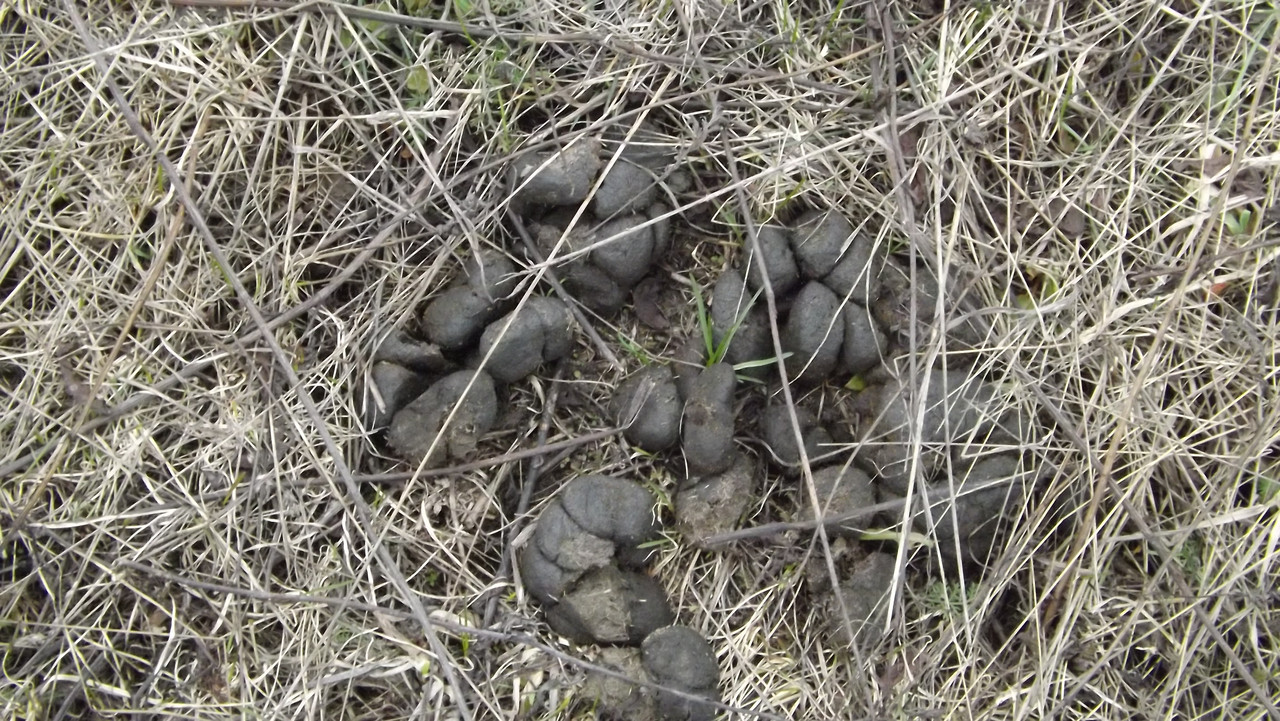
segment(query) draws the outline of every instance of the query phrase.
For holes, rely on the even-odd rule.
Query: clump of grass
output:
[[[725,361],[734,337],[745,321],[750,310],[759,299],[761,293],[757,292],[744,306],[735,321],[719,340],[715,339],[714,324],[701,285],[694,279],[688,279],[694,300],[694,318],[696,330],[705,350],[704,358],[705,365],[709,366]],[[749,382],[758,382],[757,378],[741,375],[743,371],[777,364],[777,358],[769,357],[743,361],[733,364],[734,370],[739,373],[739,379]],[[787,357],[790,353],[784,353],[783,358]]]
[[[1068,719],[1148,715],[1239,718],[1275,713],[1278,614],[1267,592],[1275,573],[1274,350],[1273,152],[1280,139],[1274,11],[1264,2],[1177,8],[1150,2],[1036,6],[883,4],[415,3],[405,18],[340,8],[182,9],[156,2],[123,14],[90,4],[78,10],[110,59],[103,77],[70,15],[19,3],[0,6],[0,385],[7,400],[0,412],[0,562],[5,654],[0,710],[6,717],[145,714],[379,717],[424,713],[573,718],[581,652],[562,653],[518,590],[494,581],[517,528],[518,464],[362,488],[354,500],[340,481],[343,464],[359,475],[393,468],[361,426],[357,400],[376,338],[409,324],[470,248],[507,244],[503,171],[513,156],[643,124],[696,170],[695,190],[673,199],[694,236],[741,189],[755,218],[806,207],[839,207],[885,246],[941,269],[976,300],[993,332],[975,361],[1039,427],[1022,445],[1053,477],[1008,523],[1008,546],[981,579],[930,559],[937,545],[914,544],[882,645],[851,655],[831,634],[807,560],[827,552],[802,535],[774,537],[711,553],[665,544],[656,568],[681,613],[721,654],[725,701],[751,712],[795,719],[886,714]],[[552,442],[588,433],[618,373],[583,345],[578,374],[517,387],[510,400],[526,420],[490,438],[487,455],[529,445],[543,423]],[[529,513],[561,478],[584,471],[631,473],[654,462],[601,443],[551,469]],[[184,209],[121,109],[131,107],[196,202]],[[267,321],[301,383],[293,386],[230,281],[235,278]],[[448,652],[440,658],[409,614],[415,602],[430,608]],[[470,627],[497,588],[499,639]],[[227,257],[225,269],[212,262],[194,212]],[[944,334],[919,337],[924,352],[948,358]],[[779,513],[766,492],[750,522]],[[412,18],[440,18],[467,26],[414,26]],[[372,507],[369,530],[359,522],[356,499]],[[743,180],[729,182],[730,151]],[[553,386],[575,402],[552,404]]]

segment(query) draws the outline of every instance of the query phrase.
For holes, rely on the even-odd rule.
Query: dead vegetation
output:
[[[655,566],[681,621],[705,634],[720,658],[723,700],[744,718],[1276,718],[1278,495],[1276,167],[1280,160],[1276,13],[1269,3],[1053,2],[1016,4],[623,2],[548,3],[405,0],[389,11],[322,3],[55,4],[0,2],[0,381],[4,450],[0,454],[0,635],[5,645],[0,703],[6,717],[77,718],[145,713],[179,717],[589,718],[574,692],[595,651],[562,645],[506,573],[511,544],[556,487],[581,472],[622,472],[662,493],[676,482],[672,465],[630,452],[609,430],[608,392],[641,355],[671,357],[677,337],[695,330],[692,301],[660,331],[624,315],[591,321],[603,344],[580,336],[573,360],[520,385],[478,460],[445,480],[402,471],[361,428],[360,396],[372,352],[393,329],[406,326],[476,247],[517,248],[504,216],[510,159],[586,137],[653,130],[694,172],[679,213],[686,228],[662,270],[705,283],[738,248],[734,225],[836,206],[864,224],[881,246],[922,261],[972,298],[986,333],[977,361],[1039,425],[1027,448],[1052,479],[1010,524],[1007,547],[987,574],[957,577],[929,539],[896,527],[877,529],[903,561],[883,641],[869,654],[849,653],[814,593],[860,551],[795,528],[706,553],[669,538]],[[795,483],[770,477],[746,525],[793,519]],[[948,355],[943,334],[920,333],[925,357]],[[541,443],[539,467],[517,453]]]

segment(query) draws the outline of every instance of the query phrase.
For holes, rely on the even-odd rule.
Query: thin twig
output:
[[[881,35],[883,64],[872,75],[877,96],[886,102],[881,129],[891,178],[904,231],[908,236],[908,272],[909,280],[908,303],[908,377],[910,388],[921,389],[928,378],[920,378],[918,346],[918,308],[916,288],[917,258],[924,251],[925,239],[915,222],[914,206],[904,186],[906,169],[901,153],[898,124],[896,83],[885,79],[896,77],[896,60],[892,18],[883,0],[875,0],[871,9]],[[892,611],[886,615],[886,623],[902,609],[903,577],[907,559],[906,537],[915,514],[912,507],[921,475],[920,455],[925,401],[923,391],[913,394],[910,408],[909,449],[910,457],[907,486],[901,518],[902,538],[895,555],[895,583],[891,586],[888,606]],[[944,278],[939,268],[939,303],[945,294]]]

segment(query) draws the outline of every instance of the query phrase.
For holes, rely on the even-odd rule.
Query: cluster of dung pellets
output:
[[[709,644],[694,630],[678,625],[666,593],[644,568],[651,554],[644,545],[658,538],[654,496],[636,483],[608,476],[588,475],[571,480],[541,512],[529,542],[518,551],[518,567],[523,585],[542,606],[550,627],[573,642],[604,644],[630,678],[660,684],[665,691],[593,676],[590,692],[598,696],[602,707],[635,719],[713,719],[718,698],[718,664]],[[370,429],[385,429],[389,448],[409,463],[437,466],[466,457],[495,422],[502,384],[517,382],[570,352],[573,339],[572,317],[565,303],[552,297],[530,296],[516,309],[520,277],[510,257],[484,249],[466,260],[455,284],[432,297],[421,314],[417,335],[399,329],[378,348],[366,405],[366,423]],[[667,245],[666,207],[657,200],[658,173],[667,159],[660,154],[625,151],[606,172],[599,142],[583,142],[558,153],[530,156],[512,169],[512,207],[534,228],[536,249],[547,256],[578,255],[557,269],[563,284],[580,303],[600,313],[618,310]],[[657,438],[680,432],[678,415],[673,426],[650,429]]]
[[[717,700],[718,664],[706,641],[692,629],[673,625],[675,616],[664,590],[644,569],[652,553],[645,545],[659,537],[654,495],[632,481],[603,475],[584,475],[569,482],[541,512],[530,540],[519,550],[518,563],[523,586],[542,604],[549,626],[574,642],[636,647],[609,651],[610,664],[634,678],[653,681],[709,700]],[[643,687],[602,678],[594,680],[592,694],[599,697],[602,705],[625,714],[627,718],[698,719],[714,717],[713,706],[668,693],[651,693]]]
[[[915,528],[947,542],[951,556],[985,563],[995,548],[997,523],[1027,495],[1030,480],[1017,451],[990,452],[991,447],[1015,448],[1027,431],[1026,419],[1004,411],[996,387],[962,364],[923,367],[909,379],[893,369],[913,337],[928,337],[939,310],[962,319],[944,329],[952,347],[979,347],[983,338],[926,266],[913,268],[876,250],[872,239],[836,210],[814,210],[787,222],[759,226],[734,265],[723,269],[710,293],[708,339],[682,345],[673,364],[649,364],[628,376],[613,393],[608,407],[630,445],[679,463],[684,472],[673,493],[674,527],[685,541],[707,548],[707,539],[734,529],[749,511],[763,465],[745,450],[738,416],[748,393],[763,388],[769,399],[750,422],[774,471],[795,478],[806,459],[822,516],[849,518],[828,528],[852,540],[873,523],[895,523],[895,517],[867,518],[865,509],[914,492],[922,501]],[[606,677],[592,677],[587,689],[605,712],[636,719],[712,719],[718,694],[716,657],[700,634],[678,624],[665,592],[646,570],[649,544],[660,535],[653,494],[630,480],[592,474],[571,480],[545,507],[517,559],[521,582],[542,607],[550,627],[574,642],[606,645],[602,661],[630,677],[695,696],[664,692]],[[508,256],[483,251],[468,260],[456,284],[432,299],[421,316],[421,339],[399,332],[382,345],[375,360],[369,426],[386,427],[390,448],[410,462],[436,465],[468,455],[496,418],[501,383],[516,382],[571,350],[572,316],[560,300],[532,295],[514,310],[519,275]],[[576,301],[600,314],[625,307],[632,290],[669,248],[669,211],[661,196],[675,185],[668,155],[625,148],[607,153],[599,141],[584,139],[559,152],[523,156],[511,169],[511,209],[533,230],[531,255],[551,259],[557,276]],[[886,592],[895,575],[892,555],[864,548],[840,585],[842,628],[851,643],[875,642],[884,618]],[[868,385],[852,401],[852,420],[821,418],[808,404],[826,408],[824,388],[842,386],[855,375]],[[780,401],[778,363],[807,400],[792,409]],[[766,292],[778,313],[780,354],[775,350]],[[804,488],[796,517],[812,517],[811,496]]]
[[[736,265],[724,269],[710,293],[711,350],[698,341],[686,347],[682,363],[646,366],[623,382],[611,401],[612,414],[630,443],[653,454],[677,447],[688,477],[675,492],[676,525],[692,543],[731,529],[748,508],[755,475],[738,445],[736,412],[744,389],[760,386],[741,383],[738,376],[749,376],[771,388],[772,400],[758,416],[757,430],[777,468],[793,472],[802,460],[790,411],[781,401],[769,360],[777,357],[763,294],[767,283],[780,317],[779,338],[787,375],[803,389],[834,381],[840,385],[856,374],[874,383],[858,397],[859,437],[842,428],[843,444],[803,405],[794,412],[825,516],[843,516],[904,494],[912,447],[909,435],[910,403],[923,392],[926,411],[923,444],[926,454],[923,477],[931,483],[941,482],[942,454],[957,468],[990,484],[991,463],[976,463],[973,453],[1005,419],[992,418],[999,400],[993,386],[961,368],[936,368],[922,389],[888,376],[882,364],[901,349],[907,329],[895,313],[912,303],[901,298],[902,293],[919,293],[918,306],[936,298],[937,283],[904,287],[900,280],[911,276],[898,261],[873,252],[873,242],[840,213],[830,210],[804,212],[793,223],[761,225]],[[933,519],[957,518],[962,542],[974,535],[980,552],[990,532],[962,527],[966,513],[945,507]],[[995,497],[990,493],[968,493],[966,504]],[[872,519],[840,529],[852,534]],[[707,365],[707,353],[714,350],[719,357]],[[916,276],[923,281],[931,276],[922,268]],[[859,449],[848,462],[853,443]]]
[[[366,425],[372,429],[386,429],[387,443],[396,454],[410,463],[436,467],[467,457],[475,448],[478,440],[492,429],[498,414],[499,384],[516,382],[535,372],[543,364],[567,356],[574,340],[574,322],[567,306],[556,297],[530,296],[519,308],[514,297],[518,278],[513,262],[502,254],[485,249],[467,259],[456,282],[425,305],[420,321],[421,338],[400,329],[384,342],[376,354],[366,406]]]
[[[872,242],[840,214],[831,210],[806,212],[792,223],[762,225],[736,265],[724,269],[713,287],[709,312],[711,349],[699,340],[685,346],[675,364],[646,366],[622,383],[612,400],[611,409],[628,442],[653,454],[676,449],[687,473],[674,492],[675,528],[694,545],[734,528],[751,506],[758,468],[739,446],[737,413],[746,391],[764,386],[771,397],[754,424],[774,467],[784,475],[796,476],[802,459],[797,426],[823,518],[850,518],[828,526],[833,533],[855,538],[866,528],[897,522],[893,515],[867,516],[864,510],[907,494],[914,453],[920,452],[918,495],[926,509],[914,521],[917,529],[944,540],[945,554],[982,563],[990,559],[999,521],[1025,497],[1028,477],[1016,452],[989,452],[990,447],[1010,447],[1026,431],[1017,415],[1002,412],[996,387],[964,367],[937,366],[920,375],[917,383],[890,375],[888,360],[905,352],[910,328],[903,315],[915,304],[934,314],[940,286],[926,268],[917,269],[915,285],[902,282],[914,275],[899,261],[873,252]],[[855,374],[871,385],[856,396],[854,422],[832,429],[804,405],[788,409],[778,392],[774,345],[764,295],[767,283],[780,317],[779,338],[787,375],[799,389],[818,389],[811,397],[822,398],[824,383],[842,387]],[[882,556],[870,551],[860,562],[857,581],[841,587],[862,640],[869,639],[892,576]],[[947,330],[957,345],[978,344],[974,328],[963,323]],[[923,403],[924,421],[917,444],[911,441],[912,409]],[[797,493],[799,519],[813,517],[810,494]]]
[[[531,224],[537,251],[554,262],[559,279],[576,300],[591,310],[607,315],[627,305],[632,290],[668,250],[670,237],[669,206],[659,198],[668,158],[664,153],[638,151],[626,145],[615,159],[605,152],[598,140],[583,140],[557,153],[531,154],[512,167],[512,209]]]
[[[617,718],[629,721],[709,721],[717,717],[716,708],[702,700],[716,698],[719,679],[718,665],[711,645],[699,634],[685,626],[670,626],[651,633],[639,647],[610,647],[602,651],[599,662],[625,675],[627,679],[634,679],[660,685],[660,691],[614,677],[597,674],[591,676],[584,688],[584,695],[596,699],[603,718]],[[683,692],[683,696],[672,691]]]
[[[766,303],[762,296],[766,284],[771,290],[780,315],[786,314],[780,332],[789,378],[814,384],[837,372],[845,374],[859,374],[877,365],[887,348],[887,336],[872,316],[869,305],[877,290],[878,263],[873,262],[873,240],[857,231],[845,217],[833,211],[810,211],[790,225],[769,224],[758,227],[753,242],[749,242],[738,266],[723,270],[712,291],[711,322],[715,346],[727,345],[725,360],[736,365],[775,357]]]
[[[990,556],[999,521],[1024,498],[1027,477],[1016,452],[991,452],[986,449],[1016,447],[1026,425],[1015,413],[1003,412],[997,388],[962,365],[923,368],[914,381],[889,373],[890,358],[909,352],[910,314],[931,321],[938,307],[939,282],[925,266],[912,272],[897,260],[874,252],[872,240],[836,210],[806,212],[790,225],[763,225],[738,266],[725,269],[713,289],[711,314],[715,343],[728,342],[726,357],[737,363],[775,356],[761,291],[769,283],[781,318],[780,339],[787,376],[804,388],[832,381],[839,386],[855,375],[872,384],[856,396],[857,432],[840,444],[833,436],[849,435],[849,428],[828,429],[805,407],[790,409],[780,402],[778,392],[759,417],[758,431],[775,463],[785,472],[794,471],[802,459],[795,429],[799,429],[823,517],[855,516],[860,509],[905,496],[914,467],[922,481],[919,491],[929,508],[916,518],[917,527],[951,541],[948,554],[984,563]],[[982,340],[973,324],[964,321],[946,330],[955,347],[971,347]],[[878,519],[860,517],[856,523],[836,526],[837,532],[855,534]],[[925,408],[918,439],[913,437],[914,408]],[[960,307],[944,296],[948,318],[959,314]],[[916,328],[922,338],[932,329],[923,325]]]
[[[733,368],[726,363],[716,363],[706,367],[681,365],[679,375],[668,365],[650,365],[634,374],[622,383],[612,400],[611,409],[627,441],[651,454],[679,446],[688,478],[677,487],[674,500],[676,526],[686,540],[699,545],[705,538],[731,529],[748,509],[755,480],[754,465],[735,443],[735,394],[738,384]]]
[[[861,529],[897,522],[896,512],[870,517],[858,514],[861,509],[900,499],[913,492],[925,508],[915,516],[915,529],[939,539],[943,555],[985,565],[992,557],[1000,523],[1025,500],[1032,477],[1017,449],[1029,430],[1028,420],[1015,411],[1003,411],[996,387],[966,370],[941,366],[919,370],[926,377],[915,383],[878,369],[867,375],[871,385],[857,395],[852,407],[856,417],[852,427],[826,424],[804,404],[792,410],[779,401],[772,402],[760,413],[759,435],[774,464],[782,473],[797,476],[802,453],[795,437],[798,428],[824,518],[851,517],[852,521],[831,526],[836,533],[856,536]],[[921,405],[923,412],[918,420],[915,413]],[[919,483],[911,485],[913,470]],[[811,515],[805,501],[803,515]]]

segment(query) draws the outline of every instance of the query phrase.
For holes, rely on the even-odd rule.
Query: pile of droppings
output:
[[[387,446],[408,462],[434,468],[470,456],[480,438],[491,430],[498,416],[500,383],[515,383],[534,373],[543,364],[568,356],[574,341],[574,320],[565,302],[553,297],[531,296],[521,305],[514,298],[519,279],[514,264],[505,255],[485,249],[467,259],[456,282],[428,303],[420,316],[421,340],[398,330],[379,347],[366,400],[366,424],[372,429],[387,429]]]
[[[709,643],[697,632],[687,627],[675,625],[656,630],[645,639],[639,648],[615,647],[603,649],[600,662],[631,679],[648,682],[704,699],[715,699],[718,695],[719,670],[715,654]],[[589,678],[584,691],[587,696],[596,699],[601,710],[630,721],[709,721],[716,717],[717,711],[711,704],[664,690],[658,691],[603,674],[594,674]]]
[[[707,548],[707,539],[735,528],[750,510],[763,466],[743,446],[743,435],[754,435],[770,469],[796,484],[797,519],[812,519],[811,492],[834,533],[855,542],[863,530],[895,518],[869,518],[863,509],[915,492],[925,500],[915,526],[944,541],[945,553],[962,561],[986,562],[997,549],[999,521],[1026,496],[1030,481],[1017,452],[986,453],[994,442],[1013,448],[1027,421],[1004,413],[997,387],[964,366],[920,366],[913,380],[892,369],[916,333],[932,332],[941,286],[927,268],[912,269],[875,248],[872,239],[836,210],[812,210],[789,221],[759,225],[734,264],[723,269],[710,294],[709,343],[685,343],[674,364],[649,363],[620,384],[608,406],[629,445],[677,462],[684,478],[673,490],[673,527],[685,541]],[[521,276],[508,256],[486,250],[469,258],[455,284],[434,297],[421,315],[421,340],[399,332],[380,346],[372,376],[371,428],[386,427],[389,448],[409,462],[437,466],[466,457],[495,422],[502,385],[521,381],[545,363],[568,356],[574,341],[570,309],[557,298],[530,295],[517,305]],[[651,681],[708,700],[719,700],[715,651],[695,630],[674,624],[678,614],[645,567],[661,527],[654,494],[629,479],[589,474],[569,481],[541,511],[533,534],[518,552],[519,576],[555,631],[575,642],[605,644],[602,661],[633,679]],[[559,153],[526,156],[511,169],[512,209],[531,227],[535,248],[577,302],[598,313],[616,313],[670,245],[669,207],[662,199],[671,157],[653,152],[604,153],[598,141],[578,141]],[[838,588],[844,620],[833,629],[844,641],[865,646],[880,639],[887,591],[895,576],[894,556],[868,547]],[[587,689],[604,711],[635,719],[713,718],[715,706],[604,676],[592,676]],[[851,419],[834,423],[802,402],[792,408],[781,400],[777,358],[797,391],[843,386],[852,376],[867,384],[854,401]],[[746,398],[763,388],[768,399],[745,434],[737,416]],[[945,330],[958,347],[981,346],[981,331],[967,321]],[[766,294],[778,310],[781,357],[775,350]],[[806,461],[812,486],[799,482]],[[920,405],[924,422],[912,433]]]
[[[674,616],[662,591],[650,577],[639,572],[650,555],[641,546],[657,537],[659,529],[654,516],[655,497],[632,481],[600,475],[582,476],[568,483],[540,516],[531,542],[520,551],[520,570],[525,587],[543,604],[552,627],[569,638],[585,643],[639,643],[651,632],[672,622]]]
[[[532,224],[537,248],[547,259],[569,258],[556,268],[566,289],[585,307],[600,313],[613,313],[626,305],[635,286],[649,272],[655,260],[667,253],[670,239],[669,206],[659,199],[659,180],[669,159],[664,154],[632,150],[628,145],[611,164],[604,159],[600,142],[583,140],[559,153],[534,155],[516,164],[511,173],[513,186],[512,207]]]

